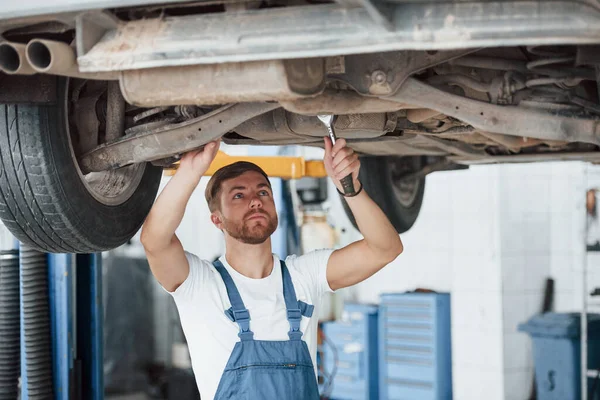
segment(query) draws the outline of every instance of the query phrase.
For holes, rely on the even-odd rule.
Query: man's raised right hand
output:
[[[180,161],[178,170],[182,170],[196,173],[202,175],[208,170],[218,151],[220,146],[220,140],[221,139],[207,143],[203,148],[197,150],[193,150],[184,154]]]

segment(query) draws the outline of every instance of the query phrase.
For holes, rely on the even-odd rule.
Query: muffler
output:
[[[120,80],[120,85],[123,96],[129,104],[146,107],[181,105],[208,105],[250,102],[293,100],[318,95],[325,87],[325,66],[324,59],[314,58],[312,59],[282,60],[267,60],[236,63],[210,64],[154,68],[123,71]]]
[[[57,41],[38,39],[34,39],[29,42],[26,47],[26,56],[29,63],[34,71],[41,73],[72,77],[76,78],[98,80],[118,80],[119,72],[107,72],[87,73],[79,72],[75,51],[72,47],[65,43]]]
[[[20,43],[10,42],[2,42],[0,45],[0,70],[7,74],[14,75],[18,74],[23,75],[31,75],[35,73],[35,71],[29,63],[26,57],[26,45]]]

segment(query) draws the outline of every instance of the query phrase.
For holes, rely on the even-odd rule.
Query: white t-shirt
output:
[[[172,294],[178,309],[183,330],[188,344],[194,373],[202,400],[213,399],[223,372],[236,342],[240,340],[238,336],[239,326],[225,315],[224,311],[231,307],[223,280],[210,261],[202,260],[195,255],[185,252],[190,266],[189,276]],[[288,340],[289,324],[287,320],[280,263],[278,257],[274,255],[274,268],[269,276],[261,279],[252,279],[240,274],[229,265],[223,255],[220,260],[231,276],[236,285],[244,303],[250,314],[250,328],[256,340]],[[317,331],[319,310],[322,294],[331,290],[326,279],[326,265],[333,250],[317,250],[301,256],[288,256],[285,261],[293,282],[297,298],[315,307],[312,318],[302,317],[301,325],[302,339],[307,343],[316,372]]]

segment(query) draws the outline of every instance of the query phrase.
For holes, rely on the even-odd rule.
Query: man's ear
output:
[[[218,211],[212,212],[210,217],[212,222],[215,226],[217,228],[221,230],[222,230],[223,221],[222,220],[222,216],[220,212]]]

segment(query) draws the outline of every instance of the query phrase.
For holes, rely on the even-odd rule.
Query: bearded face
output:
[[[278,220],[277,215],[271,216],[266,212],[261,210],[256,211],[250,211],[242,220],[231,220],[223,217],[223,230],[236,239],[243,243],[250,244],[260,244],[265,242],[275,231],[278,225]]]
[[[278,225],[278,219],[270,185],[262,175],[253,171],[249,171],[236,178],[223,182],[221,193],[221,209],[218,227],[235,239],[245,244],[260,244],[265,242],[275,231]]]

